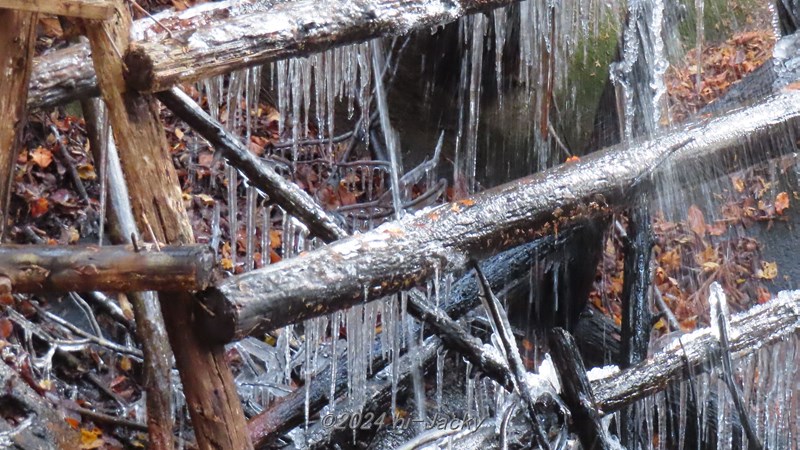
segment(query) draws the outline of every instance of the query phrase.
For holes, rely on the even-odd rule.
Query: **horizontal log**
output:
[[[625,205],[629,190],[649,176],[668,177],[670,186],[680,181],[690,182],[708,178],[709,173],[735,170],[794,150],[800,126],[800,92],[787,92],[747,109],[705,123],[683,132],[676,132],[630,146],[618,146],[595,153],[578,162],[566,164],[489,190],[464,200],[424,210],[366,233],[264,268],[229,278],[202,294],[203,305],[196,316],[209,337],[224,342],[257,332],[264,332],[423,284],[437,273],[462,273],[469,259],[482,259],[516,245],[556,233],[575,224],[609,214],[615,205]]]
[[[132,29],[133,44],[127,61],[132,87],[145,91],[153,92],[166,90],[176,84],[193,81],[274,60],[306,55],[333,47],[360,42],[378,36],[403,34],[415,28],[432,27],[452,21],[463,15],[506,5],[517,0],[451,0],[419,1],[397,0],[362,0],[355,2],[347,0],[300,0],[280,3],[270,6],[259,2],[246,5],[247,15],[232,17],[231,2],[218,2],[201,4],[183,11],[156,14],[157,23],[149,18],[136,21]],[[56,105],[88,96],[98,96],[96,79],[86,44],[76,44],[69,47],[35,59],[28,105],[33,108]]]
[[[111,17],[115,11],[114,5],[106,0],[0,0],[0,8],[3,8],[72,17],[77,17],[89,19],[105,20]]]
[[[665,389],[667,385],[699,374],[721,364],[721,359],[713,356],[719,349],[719,344],[712,328],[704,328],[683,336],[665,349],[637,365],[613,375],[592,382],[592,387],[597,405],[603,414],[609,414],[650,395]],[[729,348],[733,359],[740,359],[778,341],[797,334],[800,330],[800,290],[780,292],[777,297],[764,304],[755,306],[745,312],[734,315],[731,319]]]
[[[34,65],[29,86],[28,108],[44,108],[83,98],[98,96],[99,91],[91,57],[91,51],[87,42],[82,42],[70,46],[64,49],[34,58]]]
[[[209,285],[214,265],[214,256],[210,247],[198,245],[162,247],[159,252],[154,249],[137,251],[131,246],[57,246],[35,245],[1,245],[0,250],[0,278],[4,278],[7,286],[9,281],[14,292],[23,293],[107,291],[112,292],[162,291],[200,291]]]
[[[145,92],[157,92],[165,90],[179,83],[190,82],[284,58],[307,55],[334,47],[364,41],[374,37],[405,34],[414,29],[433,27],[456,20],[463,15],[509,4],[515,0],[433,0],[419,1],[397,0],[298,0],[277,3],[267,11],[233,17],[208,27],[202,27],[186,31],[167,39],[133,43],[126,57],[126,63],[130,71],[128,82],[132,88]]]

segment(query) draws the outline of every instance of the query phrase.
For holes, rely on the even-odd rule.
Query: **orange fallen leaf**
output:
[[[775,210],[778,214],[783,214],[784,211],[789,208],[789,195],[785,192],[780,192],[777,196],[774,204]]]
[[[46,198],[41,197],[30,203],[29,208],[30,206],[31,217],[36,218],[40,217],[49,211],[49,204]]]
[[[52,162],[53,156],[51,151],[44,148],[40,146],[34,150],[30,154],[31,160],[37,165],[42,168],[48,167]]]
[[[687,216],[687,220],[691,230],[695,233],[700,236],[704,236],[706,232],[706,225],[702,211],[695,205],[690,205]]]

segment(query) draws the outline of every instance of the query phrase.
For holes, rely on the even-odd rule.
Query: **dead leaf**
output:
[[[762,268],[757,271],[756,276],[759,278],[767,280],[771,280],[777,277],[778,273],[778,268],[776,262],[772,262],[762,261],[761,264]]]
[[[41,168],[47,168],[51,164],[53,159],[53,155],[51,151],[44,148],[40,146],[34,150],[30,154],[31,160],[38,166]]]
[[[789,195],[785,192],[780,192],[777,196],[774,204],[775,210],[777,214],[783,214],[784,211],[789,208]]]
[[[49,208],[49,203],[46,198],[40,197],[34,201],[29,204],[31,216],[34,218],[40,217],[48,212]]]
[[[105,443],[101,437],[102,435],[102,431],[98,429],[91,429],[81,428],[81,440],[80,449],[93,449],[100,448]]]
[[[690,205],[687,216],[687,220],[691,230],[696,234],[700,236],[705,236],[706,232],[706,226],[703,214],[701,210],[695,205]]]

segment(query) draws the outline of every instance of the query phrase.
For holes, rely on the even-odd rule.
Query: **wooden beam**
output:
[[[17,156],[27,115],[26,103],[28,94],[28,87],[32,69],[37,17],[36,13],[0,9],[0,91],[0,152],[0,240],[3,236],[5,228],[8,224],[7,213]]]
[[[92,56],[103,98],[107,105],[110,119],[124,174],[127,180],[135,218],[140,230],[151,230],[156,239],[170,244],[185,245],[194,243],[192,228],[184,206],[179,183],[171,158],[170,151],[160,119],[158,105],[153,97],[125,91],[121,53],[129,45],[131,19],[122,0],[114,0],[120,12],[111,22],[86,21],[86,29],[92,48]],[[224,348],[220,345],[202,345],[190,323],[193,299],[190,293],[172,293],[161,292],[159,296],[168,334],[173,348],[199,449],[215,449],[247,450],[253,448],[246,431],[246,423],[230,369],[226,364]]]
[[[223,341],[278,328],[417,286],[422,286],[437,273],[457,273],[463,271],[468,259],[481,259],[522,243],[561,232],[568,227],[609,214],[618,205],[626,206],[632,189],[651,176],[665,176],[670,188],[683,181],[690,183],[746,167],[750,164],[793,151],[800,131],[800,92],[792,91],[770,99],[760,104],[685,131],[680,131],[635,145],[614,147],[593,154],[575,163],[569,163],[489,190],[464,200],[430,209],[381,226],[374,230],[263,268],[229,278],[203,294],[205,305],[197,311],[208,336]]]
[[[14,292],[23,293],[63,292],[78,291],[131,292],[156,290],[169,291],[191,291],[202,290],[209,284],[214,265],[213,251],[205,245],[174,246],[138,251],[131,246],[59,246],[37,245],[0,245],[0,277],[9,278]]]
[[[108,19],[114,14],[115,10],[114,5],[107,0],[0,0],[0,8],[5,8],[13,10],[24,11],[63,16],[103,20]]]

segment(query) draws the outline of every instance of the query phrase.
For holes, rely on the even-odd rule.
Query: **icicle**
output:
[[[482,67],[485,27],[485,16],[481,14],[472,15],[472,30],[471,45],[469,54],[471,63],[469,87],[469,103],[466,133],[465,164],[466,186],[469,193],[474,193],[476,189],[476,174],[478,129],[480,117],[480,103],[482,80]]]
[[[229,227],[230,249],[230,258],[233,269],[235,271],[237,260],[238,223],[237,216],[237,208],[238,198],[237,194],[238,178],[238,170],[232,166],[227,166],[228,178],[228,219]]]
[[[498,8],[492,12],[493,17],[495,41],[495,70],[497,87],[498,103],[498,108],[503,110],[503,54],[507,32],[507,8]]]
[[[402,202],[399,179],[402,168],[400,153],[399,144],[396,134],[391,125],[386,94],[383,85],[382,76],[384,65],[384,53],[380,40],[374,40],[370,42],[372,46],[373,67],[376,95],[381,126],[386,143],[387,152],[389,153],[391,169],[390,172],[390,177],[393,205],[395,212],[395,218],[399,220],[403,215]]]
[[[271,241],[271,217],[272,205],[262,207],[262,217],[261,240],[261,266],[263,267],[271,263],[271,252],[272,248]]]
[[[244,270],[247,271],[254,269],[255,259],[254,261],[256,233],[256,217],[258,213],[256,206],[257,193],[254,187],[250,186],[247,186],[246,195],[247,218],[246,227],[246,256]]]
[[[446,359],[446,350],[437,350],[436,373],[436,397],[437,411],[441,412],[443,404],[443,396],[444,374],[444,366]]]
[[[221,237],[220,216],[220,203],[215,201],[214,204],[211,223],[211,237],[210,244],[215,254],[215,260],[219,260],[219,249]]]

